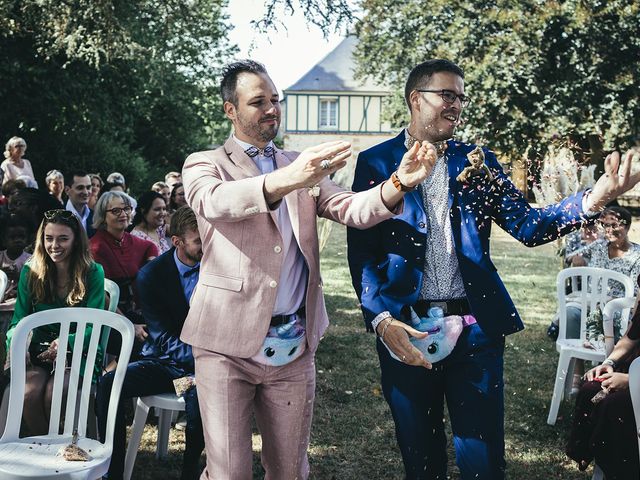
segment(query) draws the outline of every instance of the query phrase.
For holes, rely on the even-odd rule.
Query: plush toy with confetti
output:
[[[472,176],[485,175],[490,182],[494,179],[493,175],[485,162],[485,156],[481,146],[476,146],[476,148],[466,155],[471,165],[464,168],[462,172],[456,177],[456,180],[463,183],[467,183]]]

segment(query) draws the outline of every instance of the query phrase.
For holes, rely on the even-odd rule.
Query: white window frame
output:
[[[336,97],[325,97],[319,99],[318,120],[319,129],[332,130],[338,130],[339,112],[339,99]],[[323,119],[323,107],[326,108],[326,115]]]

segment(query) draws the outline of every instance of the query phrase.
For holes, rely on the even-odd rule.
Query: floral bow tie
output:
[[[256,147],[252,146],[244,151],[248,156],[252,158],[260,154],[264,156],[274,158],[275,150],[273,146],[269,144],[262,151]]]

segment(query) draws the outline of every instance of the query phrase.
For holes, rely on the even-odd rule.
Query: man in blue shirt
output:
[[[173,380],[194,374],[194,362],[191,346],[182,342],[179,337],[189,309],[189,302],[198,279],[202,248],[195,215],[189,207],[182,207],[174,213],[171,223],[171,240],[174,247],[143,267],[138,273],[136,280],[140,304],[149,335],[142,351],[142,359],[129,365],[122,389],[114,434],[114,447],[108,476],[109,480],[121,479],[123,475],[125,455],[126,428],[124,416],[123,404],[132,398],[170,392],[174,392]],[[192,387],[184,393],[185,407],[187,422],[185,433],[186,439],[182,475],[182,480],[196,480],[200,475],[199,457],[205,447],[196,389]],[[104,440],[109,399],[115,371],[101,377],[97,398],[97,410],[100,434]]]

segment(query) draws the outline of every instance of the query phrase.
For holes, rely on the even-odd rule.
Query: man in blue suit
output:
[[[406,152],[428,142],[439,152],[428,178],[412,191],[394,179],[395,188],[406,192],[403,213],[368,230],[348,229],[349,262],[353,284],[361,303],[367,329],[376,332],[383,391],[395,421],[397,439],[402,455],[407,479],[446,479],[446,441],[443,418],[445,397],[451,420],[457,460],[463,479],[494,480],[504,479],[503,364],[504,337],[525,328],[490,258],[489,243],[492,221],[529,247],[546,243],[577,228],[582,222],[598,214],[605,204],[637,183],[639,175],[630,175],[632,153],[628,151],[621,163],[618,152],[607,158],[604,174],[591,191],[577,193],[554,205],[533,209],[509,180],[491,150],[450,140],[468,99],[464,93],[464,73],[457,65],[445,60],[430,60],[415,67],[409,75],[404,95],[411,114],[411,124],[396,137],[359,154],[352,190],[360,192],[388,179]],[[445,358],[432,364],[408,339],[427,336],[411,327],[409,306],[422,317],[434,306],[441,307],[447,316],[460,315],[462,327],[452,352]],[[471,164],[467,154],[484,160],[484,166],[474,168],[471,175],[458,176]]]
[[[149,335],[143,347],[140,360],[129,364],[122,389],[115,427],[113,452],[108,475],[109,480],[121,479],[123,475],[125,454],[126,429],[123,405],[132,398],[174,391],[173,379],[194,375],[194,362],[191,346],[182,342],[179,337],[189,309],[189,301],[198,280],[202,248],[195,215],[189,207],[182,207],[173,214],[171,224],[171,240],[174,247],[140,269],[136,279],[142,311]],[[182,474],[182,480],[196,480],[200,475],[199,459],[205,445],[196,388],[192,387],[184,394],[186,418],[185,443]],[[101,377],[97,397],[97,412],[100,435],[104,439],[109,400],[115,371]]]

